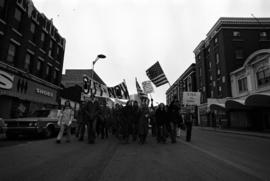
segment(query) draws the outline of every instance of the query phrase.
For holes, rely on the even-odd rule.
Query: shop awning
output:
[[[245,103],[246,106],[259,107],[270,107],[270,94],[264,93],[266,94],[255,94],[251,95],[246,98]]]
[[[226,111],[225,106],[225,104],[215,103],[213,103],[209,105],[209,107],[211,111],[216,110]]]
[[[227,100],[225,103],[225,105],[226,109],[231,110],[235,109],[240,110],[246,109],[248,108],[245,104],[245,100],[239,99],[235,99],[233,100]]]

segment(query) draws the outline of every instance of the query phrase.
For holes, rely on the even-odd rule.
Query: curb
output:
[[[263,138],[268,139],[270,139],[270,134],[264,134],[266,135],[253,133],[251,132],[252,133],[237,131],[224,130],[214,129],[209,129],[201,127],[196,127],[199,129],[207,131],[213,131],[223,133],[228,133],[232,134],[241,135],[250,136]]]

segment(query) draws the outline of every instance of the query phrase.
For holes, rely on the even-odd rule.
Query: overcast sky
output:
[[[270,17],[270,0],[33,0],[34,4],[40,12],[42,12],[50,19],[52,18],[54,24],[62,36],[66,38],[66,46],[64,62],[64,69],[84,69],[91,68],[91,63],[98,54],[105,54],[108,58],[98,61],[94,69],[108,86],[113,86],[119,83],[125,78],[130,95],[136,93],[135,80],[135,76],[140,83],[148,79],[145,72],[149,67],[157,61],[159,61],[170,83],[173,84],[186,69],[189,65],[195,61],[193,51],[200,41],[206,38],[206,35],[210,29],[220,17],[251,17],[251,13],[258,17]],[[151,94],[156,102],[166,102],[165,92],[170,86],[167,84],[155,89],[155,93]]]

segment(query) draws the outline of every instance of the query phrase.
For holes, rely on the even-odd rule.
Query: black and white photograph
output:
[[[0,181],[218,181],[270,181],[270,0],[0,0]]]

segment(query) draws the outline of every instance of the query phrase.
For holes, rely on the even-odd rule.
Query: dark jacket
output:
[[[142,108],[139,115],[138,126],[138,131],[139,135],[147,135],[148,131],[148,126],[149,112],[147,108]]]
[[[155,116],[157,125],[160,126],[165,124],[166,123],[166,119],[168,119],[167,116],[167,114],[164,108],[164,110],[161,110],[159,107],[156,111]]]

